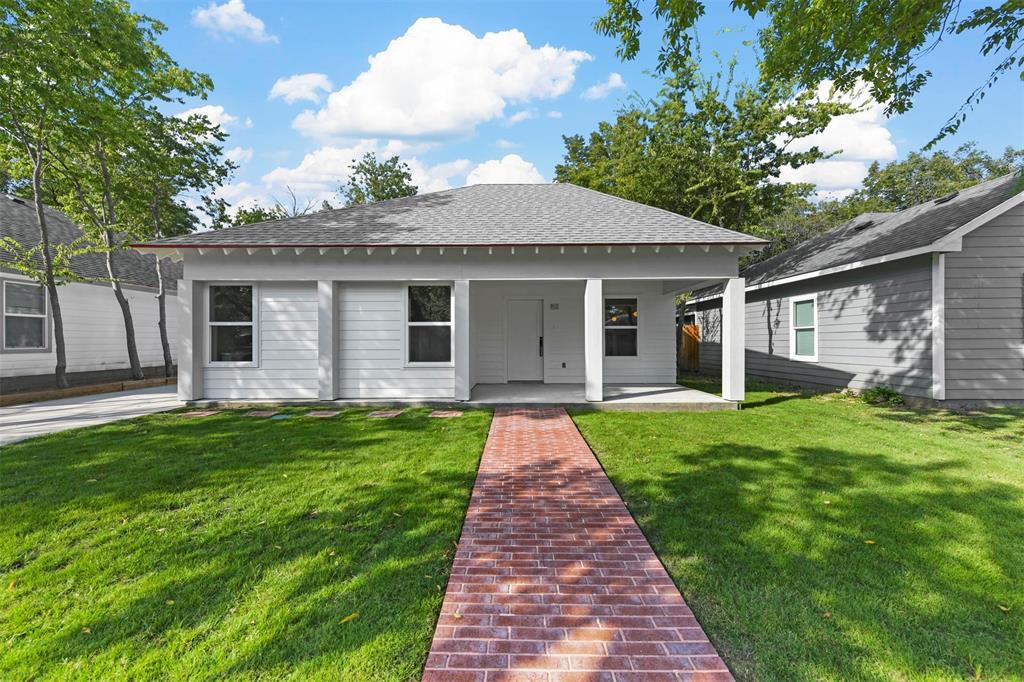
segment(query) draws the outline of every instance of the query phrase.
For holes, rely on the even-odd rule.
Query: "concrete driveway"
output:
[[[116,421],[174,409],[183,405],[177,398],[176,386],[170,385],[121,392],[100,394],[33,403],[0,408],[0,446],[29,438],[66,430]]]

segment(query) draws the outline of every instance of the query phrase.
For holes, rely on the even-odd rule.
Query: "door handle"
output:
[[[540,357],[544,357],[544,337],[540,335],[539,340],[539,355]]]

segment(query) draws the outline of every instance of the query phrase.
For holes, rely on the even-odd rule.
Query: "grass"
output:
[[[283,410],[292,417],[280,421],[245,417],[236,411],[194,420],[172,413],[31,440],[0,449],[0,679],[127,679],[174,678],[417,679],[425,660],[490,417],[488,412],[470,411],[458,419],[431,419],[420,409],[389,420],[371,420],[359,409],[326,420],[300,416],[306,410]]]
[[[998,409],[970,415],[869,406],[855,398],[795,393],[755,385],[742,411],[706,413],[575,413],[575,420],[705,628],[736,676],[746,680],[889,680],[1024,679],[1024,409]],[[708,390],[715,386],[687,380],[686,385]]]

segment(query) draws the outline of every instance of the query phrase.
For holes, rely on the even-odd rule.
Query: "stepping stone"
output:
[[[435,418],[447,418],[460,417],[464,414],[462,411],[452,410],[434,410],[427,416]]]
[[[191,412],[182,413],[181,416],[189,418],[194,418],[205,417],[215,415],[219,413],[219,410],[196,410]]]
[[[370,412],[367,416],[371,418],[393,418],[398,416],[402,414],[403,410],[380,410],[378,411]]]
[[[339,411],[322,410],[318,411],[312,411],[309,412],[304,416],[320,418],[325,418],[337,416],[340,412]]]
[[[273,410],[253,410],[246,413],[245,416],[250,417],[272,417],[277,415],[277,411]]]
[[[270,417],[271,420],[282,420],[291,418],[295,415],[287,414],[274,414],[276,415]]]

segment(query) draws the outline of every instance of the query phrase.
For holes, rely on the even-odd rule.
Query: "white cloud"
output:
[[[610,95],[612,91],[625,88],[626,84],[621,75],[616,72],[611,72],[605,81],[591,86],[581,94],[584,99],[592,100],[603,99]]]
[[[513,125],[528,120],[533,119],[537,117],[537,113],[536,109],[525,109],[514,113],[508,118],[508,124]]]
[[[225,3],[218,5],[215,1],[205,8],[195,8],[192,13],[192,22],[195,26],[206,29],[211,35],[230,38],[236,37],[257,42],[265,42],[278,43],[278,37],[267,33],[265,25],[262,20],[246,11],[244,2],[240,0],[229,0]]]
[[[291,187],[298,195],[314,199],[317,204],[324,199],[330,200],[349,177],[351,164],[368,152],[373,152],[380,159],[398,154],[409,167],[413,182],[421,194],[451,188],[455,179],[465,176],[471,164],[465,158],[431,166],[418,159],[414,154],[427,150],[427,145],[411,145],[394,139],[383,143],[373,139],[365,139],[346,146],[324,146],[305,155],[296,167],[278,167],[264,175],[261,179],[269,193],[282,192],[285,187]]]
[[[554,110],[547,112],[547,117],[553,119],[560,119],[564,116],[561,111]]]
[[[230,160],[238,164],[246,163],[252,160],[255,151],[251,148],[244,148],[239,146],[230,149],[225,152],[225,157]]]
[[[180,118],[185,119],[193,115],[204,115],[214,125],[222,129],[226,129],[239,121],[238,117],[227,113],[224,107],[220,105],[205,105],[198,107],[192,108],[175,115]],[[251,120],[247,119],[248,123],[246,127],[251,127]]]
[[[282,98],[290,104],[300,100],[307,100],[317,103],[321,100],[319,91],[330,91],[333,86],[327,76],[321,73],[308,73],[295,75],[285,78],[279,78],[274,84],[267,99]]]
[[[386,49],[369,58],[369,68],[350,83],[330,95],[324,108],[302,112],[292,124],[301,133],[318,137],[422,137],[433,138],[471,134],[477,124],[503,117],[507,105],[557,97],[571,89],[579,63],[592,59],[588,53],[553,46],[531,47],[523,33],[514,29],[477,36],[459,25],[450,25],[437,18],[420,18],[401,36],[391,41]]]
[[[814,146],[827,153],[836,153],[828,159],[796,169],[783,168],[780,179],[789,182],[808,182],[817,185],[819,198],[842,198],[860,187],[872,161],[890,161],[898,156],[890,131],[886,127],[887,120],[884,114],[885,105],[874,100],[861,84],[851,92],[834,92],[832,82],[827,80],[818,85],[817,96],[818,101],[838,101],[847,103],[855,108],[856,112],[835,117],[822,132],[790,142],[789,148],[795,151],[805,151]]]
[[[511,149],[516,147],[520,145],[506,139],[500,139],[495,142],[496,146],[502,149]]]
[[[499,160],[490,160],[476,166],[468,175],[466,181],[466,185],[481,184],[514,183],[525,183],[532,184],[547,182],[534,165],[516,154],[509,154]]]

